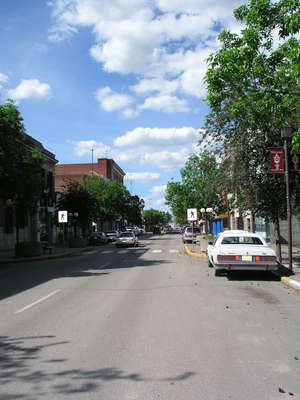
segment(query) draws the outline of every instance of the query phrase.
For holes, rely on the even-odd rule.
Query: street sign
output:
[[[66,211],[58,211],[58,222],[61,223],[67,223],[68,221],[68,212]]]
[[[187,220],[190,221],[197,221],[197,209],[195,208],[190,208],[192,209],[187,209]]]

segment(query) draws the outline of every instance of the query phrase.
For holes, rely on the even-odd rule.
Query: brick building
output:
[[[46,162],[43,167],[43,186],[41,189],[41,195],[35,215],[24,215],[19,226],[19,241],[26,241],[32,240],[37,241],[43,240],[51,242],[54,241],[56,228],[55,223],[55,206],[54,177],[55,165],[57,161],[54,154],[50,152],[38,141],[29,135],[25,134],[27,141],[27,146],[39,149],[45,157]],[[16,217],[14,204],[12,200],[3,201],[0,197],[0,250],[6,250],[14,248],[16,241]]]
[[[124,179],[125,173],[118,165],[114,160],[105,158],[103,159],[98,159],[97,163],[67,164],[57,164],[55,167],[55,192],[62,192],[66,184],[70,181],[76,181],[82,183],[87,176],[95,175],[104,177],[104,179],[114,180],[122,184]]]

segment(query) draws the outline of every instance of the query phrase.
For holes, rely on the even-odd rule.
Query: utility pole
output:
[[[92,155],[92,177],[93,175],[93,155],[94,149],[93,148],[91,149]]]

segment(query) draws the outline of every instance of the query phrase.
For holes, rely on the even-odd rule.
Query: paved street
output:
[[[20,264],[0,272],[0,399],[57,399],[152,400],[157,399],[176,400],[275,399],[300,398],[300,295],[285,287],[271,274],[244,273],[216,278],[204,259],[186,256],[179,234],[144,238],[137,249],[116,249],[112,246],[98,247],[80,255],[68,258]]]

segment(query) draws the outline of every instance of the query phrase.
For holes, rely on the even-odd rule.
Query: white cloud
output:
[[[158,111],[162,111],[167,113],[184,112],[188,112],[189,108],[185,100],[182,100],[177,97],[173,96],[165,95],[157,95],[159,96],[150,97],[146,99],[144,103],[140,106],[140,109],[150,109]]]
[[[177,98],[183,93],[200,98],[205,96],[205,87],[203,83],[203,79],[206,69],[206,59],[209,53],[215,50],[218,44],[216,39],[221,27],[228,27],[236,32],[240,30],[240,26],[233,17],[233,9],[244,3],[244,0],[169,0],[53,0],[49,2],[52,9],[52,16],[54,23],[48,38],[53,41],[59,41],[73,36],[83,27],[89,28],[93,34],[94,42],[90,50],[91,56],[100,63],[104,71],[122,74],[135,74],[139,80],[137,84],[130,88],[137,94],[142,95],[158,92],[158,96],[148,98],[141,107],[167,112],[182,111],[188,111],[188,107],[184,100]],[[113,105],[109,102],[103,107],[118,109],[117,105]],[[130,116],[130,112],[125,112],[125,116]],[[176,97],[171,95],[176,93]],[[114,104],[118,102],[116,98]]]
[[[187,144],[196,142],[199,138],[198,130],[194,128],[190,127],[176,128],[150,128],[138,127],[133,130],[128,132],[124,135],[116,138],[114,144],[119,147],[128,146],[173,146]]]
[[[164,195],[167,188],[167,185],[160,185],[156,186],[153,186],[151,190],[150,189],[150,193],[154,196],[159,196]]]
[[[175,79],[171,80],[161,79],[163,78],[158,78],[156,79],[141,79],[138,83],[138,84],[132,86],[129,88],[135,92],[135,93],[140,95],[147,94],[155,92],[158,92],[164,94],[170,94],[177,90],[179,87],[179,81]]]
[[[146,182],[158,180],[162,177],[161,176],[159,173],[147,172],[129,172],[125,174],[125,179],[129,181],[135,181],[143,183],[148,183]]]
[[[177,170],[183,167],[190,153],[188,149],[182,149],[176,152],[164,151],[149,153],[144,154],[141,158],[142,163],[149,163],[167,171]]]
[[[123,110],[123,115],[127,118],[134,118],[138,116],[139,114],[140,113],[136,110],[129,108],[125,108],[127,109]]]
[[[94,140],[89,140],[85,141],[71,142],[75,145],[73,149],[73,152],[75,156],[81,157],[89,155],[91,158],[92,156],[92,148],[93,150],[93,154],[95,158],[101,158],[108,157],[111,153],[111,148],[101,142],[97,142]]]
[[[24,99],[47,100],[51,97],[51,92],[52,92],[51,88],[47,83],[43,83],[36,79],[21,80],[21,82],[16,88],[8,90],[8,97],[14,99],[12,100],[18,101]]]
[[[8,80],[8,76],[5,74],[0,72],[0,83],[6,83]]]
[[[96,98],[100,105],[105,111],[110,112],[123,109],[126,108],[132,103],[133,99],[129,96],[124,94],[120,94],[115,92],[110,88],[106,86],[107,87],[101,88],[99,89],[96,94]]]

